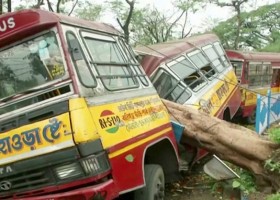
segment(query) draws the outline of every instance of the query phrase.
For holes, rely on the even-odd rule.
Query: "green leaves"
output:
[[[86,20],[90,20],[94,21],[100,19],[101,16],[103,11],[105,10],[105,7],[103,5],[95,4],[93,5],[88,3],[88,6],[86,7],[82,7],[77,9],[76,12],[79,18],[86,19]]]
[[[269,136],[269,137],[272,141],[277,143],[280,144],[280,128],[274,128],[272,129],[268,132]],[[279,37],[279,41],[278,45],[280,46],[280,39]]]
[[[233,180],[232,185],[233,188],[238,188],[246,194],[257,191],[256,190],[256,186],[254,178],[252,174],[246,171],[242,170],[241,170],[240,174],[240,178]]]
[[[267,200],[279,200],[280,198],[280,193],[276,193],[276,194],[269,195],[266,199]]]
[[[265,165],[264,165],[266,169],[272,172],[280,173],[280,162],[274,161],[273,159],[269,159],[265,161]]]
[[[279,14],[280,7],[280,3],[275,4],[268,5],[260,7],[256,10],[249,12],[243,12],[240,14],[241,24],[237,49],[263,51],[280,52],[280,35],[279,31],[280,27],[280,12]],[[226,21],[221,23],[212,30],[220,37],[220,38],[224,47],[228,49],[235,49],[235,41],[238,33],[236,32],[237,28],[237,15],[232,18]]]
[[[234,180],[232,184],[232,187],[234,188],[238,188],[242,185],[241,184],[239,181],[235,180]]]

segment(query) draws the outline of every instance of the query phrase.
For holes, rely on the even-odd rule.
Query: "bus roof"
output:
[[[228,56],[230,60],[244,60],[253,61],[258,62],[256,61],[265,62],[280,62],[280,53],[268,52],[246,52],[234,50],[226,50],[227,56]]]
[[[59,23],[69,24],[85,28],[89,28],[97,31],[111,33],[117,35],[121,33],[112,26],[108,24],[97,22],[89,21],[65,15],[38,9],[27,9],[25,10],[21,10],[14,12],[4,14],[0,16],[0,25],[1,23],[0,38],[1,42],[0,47],[9,42],[15,38],[17,38],[29,36],[46,28],[54,26]]]
[[[180,55],[184,53],[187,53],[199,47],[201,47],[219,40],[219,38],[214,34],[202,34],[204,35],[199,35],[181,39],[172,41],[145,46],[139,46],[134,49],[137,53],[144,56],[141,62],[142,65],[148,75],[151,75],[154,71],[160,64],[169,60],[171,60]]]

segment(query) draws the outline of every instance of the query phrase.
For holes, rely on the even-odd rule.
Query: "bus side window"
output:
[[[222,63],[221,62],[220,57],[214,49],[212,45],[208,45],[203,47],[202,48],[203,52],[204,52],[212,64],[216,69],[219,73],[220,72],[224,70],[224,67]],[[215,73],[214,68],[213,69],[210,65],[203,68],[206,68],[201,70],[203,70],[207,72],[206,76],[207,78],[211,78]]]
[[[195,73],[185,78],[184,79],[184,83],[189,86],[192,90],[197,91],[198,89],[199,87],[200,89],[201,83],[202,85],[205,81],[200,77],[198,73]]]
[[[166,95],[168,91],[172,89],[172,83],[170,75],[169,75],[166,73],[162,73],[155,83],[154,84],[155,87],[160,97],[164,98]]]
[[[257,86],[261,85],[261,76],[262,68],[261,64],[257,64],[249,63],[249,71],[248,76],[249,86]]]
[[[200,70],[208,79],[213,79],[213,76],[217,73],[211,65],[209,61],[206,57],[207,56],[203,55],[201,51],[197,51],[197,53],[193,54],[188,54],[188,55],[190,59]]]
[[[190,97],[191,95],[191,93],[186,90],[186,88],[181,85],[178,80],[177,80],[169,74],[162,70],[158,70],[157,75],[153,76],[155,81],[153,81],[154,86],[156,89],[160,97],[172,101],[177,102],[181,104],[185,103]],[[159,73],[159,77],[158,75]]]
[[[198,73],[199,69],[192,64],[185,56],[180,56],[182,57],[177,58],[176,62],[172,65],[170,65],[170,69],[182,80],[183,80],[186,85],[190,87],[193,91],[197,91],[203,87],[205,84],[206,86],[206,79],[202,75]],[[204,65],[202,68],[206,67],[204,64],[204,60],[198,60],[198,64],[199,63],[202,65]],[[206,74],[209,74],[209,70],[208,72],[206,68]]]
[[[215,73],[214,69],[210,66],[208,65],[206,66],[201,68],[201,71],[208,79],[212,77]]]
[[[271,64],[267,63],[250,63],[249,66],[249,86],[271,86],[272,76]]]
[[[214,45],[214,48],[216,51],[218,53],[220,62],[222,63],[225,68],[229,66],[229,63],[225,55],[224,49],[223,48],[219,42],[216,42],[212,45]]]
[[[71,54],[72,60],[77,71],[78,76],[82,84],[87,87],[94,87],[96,86],[96,82],[92,73],[88,66],[83,53],[80,45],[79,42],[73,32],[67,32],[67,39],[70,49],[69,49]]]
[[[274,68],[273,71],[271,83],[273,87],[274,86],[275,88],[275,86],[279,86],[280,76],[280,69]]]
[[[265,62],[262,66],[262,85],[265,86],[270,86],[272,82],[272,79],[273,73],[271,64],[267,63],[266,65]]]
[[[231,63],[234,69],[235,73],[236,76],[239,81],[240,82],[241,82],[242,72],[242,67],[243,63],[239,61],[231,61]]]

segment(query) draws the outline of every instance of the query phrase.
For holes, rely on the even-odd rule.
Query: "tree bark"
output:
[[[0,16],[3,12],[3,0],[0,0]]]
[[[280,178],[279,174],[265,169],[264,165],[266,160],[273,158],[276,160],[280,158],[277,155],[280,145],[263,138],[253,131],[244,127],[228,122],[224,121],[188,106],[184,106],[170,101],[162,100],[166,106],[172,118],[185,126],[182,138],[180,143],[190,140],[196,141],[195,145],[215,154],[222,159],[236,165],[253,172],[258,181],[257,184],[263,184],[271,186],[275,191],[279,191],[280,185]]]

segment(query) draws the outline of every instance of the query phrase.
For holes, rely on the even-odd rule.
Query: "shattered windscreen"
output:
[[[38,37],[28,40],[4,50],[0,50],[0,99],[23,92],[27,90],[44,84],[49,82],[60,78],[65,75],[65,67],[62,61],[62,56],[57,40],[56,36],[54,32],[48,32]]]

